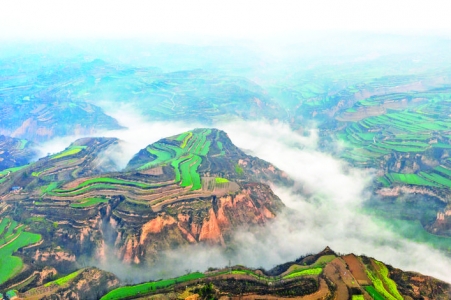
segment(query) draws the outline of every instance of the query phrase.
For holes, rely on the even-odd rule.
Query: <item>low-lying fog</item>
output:
[[[340,253],[351,253],[367,255],[407,271],[417,271],[447,281],[451,278],[451,259],[440,252],[428,246],[407,240],[377,223],[372,218],[361,213],[361,206],[368,197],[366,189],[373,176],[371,172],[351,167],[343,161],[317,150],[318,134],[315,129],[305,130],[308,134],[302,135],[292,130],[285,124],[270,124],[263,122],[234,121],[233,123],[221,123],[214,126],[227,132],[233,143],[253,155],[270,162],[290,175],[295,182],[294,188],[272,187],[288,208],[273,221],[257,232],[236,231],[233,246],[227,249],[217,248],[207,248],[199,245],[165,252],[165,261],[158,265],[139,272],[122,265],[111,258],[106,265],[99,266],[135,282],[183,274],[189,271],[203,271],[210,267],[224,267],[231,260],[232,265],[241,264],[251,267],[263,267],[268,269],[278,264],[295,259],[304,254],[319,252],[327,246]],[[147,145],[161,138],[202,126],[201,124],[165,123],[154,123],[147,121],[130,109],[122,109],[120,115],[114,111],[108,112],[129,129],[105,133],[104,136],[114,136],[126,141],[115,159],[122,168],[132,156]],[[60,151],[70,143],[65,138],[66,143],[63,148],[60,141],[46,143],[44,153]],[[298,193],[300,186],[311,196],[304,196]]]

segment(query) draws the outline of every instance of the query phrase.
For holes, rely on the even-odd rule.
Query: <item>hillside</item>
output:
[[[340,255],[327,248],[318,254],[301,257],[295,261],[282,264],[268,271],[261,269],[253,269],[242,266],[230,266],[220,269],[211,268],[205,272],[194,272],[175,278],[118,287],[119,281],[111,274],[92,268],[82,269],[53,281],[45,280],[46,283],[31,289],[23,286],[5,290],[6,295],[16,295],[23,299],[31,299],[35,297],[46,299],[63,299],[71,296],[86,299],[130,299],[148,299],[153,296],[159,299],[278,299],[351,299],[355,300],[366,299],[451,299],[451,285],[433,278],[416,273],[399,270],[372,258],[352,254]],[[52,298],[48,297],[51,292]]]
[[[38,153],[33,149],[33,144],[27,140],[14,138],[2,135],[0,135],[0,171],[7,169],[23,166],[32,160]]]
[[[196,243],[227,246],[235,229],[242,227],[263,226],[280,212],[284,205],[265,182],[291,183],[285,174],[267,162],[245,154],[234,145],[224,132],[214,129],[197,129],[158,141],[137,153],[123,172],[105,172],[109,163],[103,159],[102,153],[114,150],[119,140],[111,138],[86,138],[75,141],[64,151],[41,159],[11,173],[0,186],[1,207],[0,216],[12,218],[19,224],[24,224],[40,235],[40,243],[22,250],[19,257],[27,267],[24,272],[29,275],[44,265],[51,266],[62,272],[68,272],[83,263],[82,258],[93,257],[101,261],[107,261],[107,253],[113,253],[121,262],[138,265],[151,264],[158,259],[162,251]]]
[[[346,299],[360,300],[358,299],[451,299],[451,288],[450,284],[416,273],[400,271],[373,258],[351,254],[345,255],[338,255],[328,248],[318,254],[306,256],[295,261],[279,266],[272,270],[250,269],[243,266],[232,266],[221,269],[212,269],[204,273],[192,273],[176,278],[117,288],[100,299],[146,299],[144,295],[159,295],[159,299],[170,299],[175,297],[182,299],[278,299]]]
[[[12,99],[0,102],[0,113],[3,117],[0,121],[0,134],[25,139],[36,142],[41,142],[49,140],[56,137],[75,135],[83,135],[90,134],[104,130],[110,130],[122,128],[115,119],[107,115],[98,106],[84,102],[76,102],[65,100],[56,100],[52,95],[48,95],[51,91],[40,92],[34,96],[20,96],[32,94],[34,86],[30,85],[24,90],[10,89],[8,92],[0,91],[4,99]],[[18,93],[20,95],[13,94],[13,92]],[[16,100],[18,96],[21,100]]]

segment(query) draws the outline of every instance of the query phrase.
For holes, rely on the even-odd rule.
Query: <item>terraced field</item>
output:
[[[396,283],[391,279],[388,276],[389,273],[387,267],[383,263],[373,260],[372,263],[373,270],[367,268],[367,272],[368,276],[373,283],[375,289],[379,295],[377,296],[381,296],[385,299],[394,300],[403,300],[403,298],[398,291]]]
[[[134,296],[150,294],[157,291],[158,289],[162,289],[170,287],[177,283],[182,283],[199,279],[206,277],[203,273],[192,273],[186,275],[171,279],[164,280],[152,282],[131,286],[117,288],[101,298],[103,300],[123,299],[127,297],[134,297]]]
[[[134,297],[140,295],[149,295],[157,293],[160,293],[166,289],[170,288],[177,284],[183,283],[187,285],[191,284],[195,281],[202,279],[229,278],[243,278],[250,277],[265,283],[280,281],[281,278],[265,276],[258,273],[254,270],[241,267],[238,269],[225,269],[207,273],[193,273],[175,278],[164,280],[117,288],[101,298],[103,300],[123,299],[127,297]],[[289,275],[290,277],[284,277],[285,280],[292,279],[303,276],[318,276],[322,270],[321,268],[315,268],[311,269],[307,268],[301,272],[295,272]]]
[[[36,243],[40,241],[41,237],[40,235],[24,231],[25,227],[8,218],[3,218],[0,222],[0,284],[13,277],[21,271],[23,267],[23,263],[20,258],[13,255],[18,249]]]
[[[141,171],[162,165],[170,165],[174,170],[175,176],[174,181],[182,187],[191,187],[192,192],[193,191],[202,189],[201,179],[197,170],[205,156],[209,153],[211,141],[206,139],[211,133],[211,129],[199,129],[188,132],[186,132],[176,136],[168,138],[168,142],[157,142],[145,148],[149,155],[149,161],[136,168]]]
[[[293,283],[304,278],[313,278],[321,282],[319,275],[329,277],[329,280],[339,287],[335,292],[337,299],[367,299],[370,294],[373,299],[391,299],[396,300],[403,299],[397,288],[397,284],[389,277],[389,272],[387,268],[384,264],[372,259],[367,259],[367,263],[364,264],[361,257],[351,256],[352,267],[346,264],[345,260],[335,255],[322,255],[312,265],[291,265],[288,270],[282,274],[275,276],[264,275],[261,271],[238,266],[202,273],[194,273],[175,278],[164,280],[151,282],[130,286],[120,287],[110,292],[100,299],[121,299],[129,297],[133,297],[165,293],[173,290],[176,285],[182,283],[178,289],[186,287],[188,291],[190,286],[195,286],[204,282],[213,282],[220,286],[220,281],[229,279],[232,280],[258,282],[266,286],[272,286],[276,287],[285,284]],[[311,291],[316,294],[322,289],[327,289],[327,286],[322,284],[317,286],[318,291]],[[355,291],[360,291],[360,294],[349,295],[350,287]],[[356,281],[356,277],[362,279],[364,276],[365,280]],[[325,268],[333,271],[324,273]],[[364,282],[363,286],[357,282]]]
[[[20,170],[28,166],[29,165],[23,165],[25,166],[13,167],[15,168],[10,168],[0,171],[0,184],[6,181],[11,174]]]
[[[71,196],[83,194],[90,190],[97,189],[118,189],[118,187],[136,187],[142,189],[149,189],[159,187],[163,185],[159,184],[149,184],[141,182],[123,180],[115,178],[101,177],[86,180],[81,183],[77,186],[73,188],[65,189],[54,189],[50,192],[54,195],[67,196]]]
[[[107,203],[108,201],[108,199],[104,198],[87,198],[77,203],[71,203],[70,206],[74,208],[83,208],[92,206],[96,205],[100,203]]]
[[[43,286],[48,287],[54,285],[62,286],[66,284],[76,277],[77,276],[84,270],[82,269],[79,270],[68,275],[60,278],[56,280],[47,283]]]
[[[346,143],[349,147],[344,156],[358,163],[368,163],[375,158],[379,158],[393,151],[398,152],[410,153],[423,152],[432,148],[448,148],[450,144],[447,135],[451,128],[451,121],[448,117],[450,112],[449,105],[451,101],[451,93],[440,91],[436,91],[428,93],[405,93],[377,96],[361,100],[345,113],[350,121],[346,127],[337,134],[338,138]],[[376,115],[371,115],[365,111],[373,107],[383,108],[381,112]],[[354,119],[349,115],[359,115],[358,120]],[[435,138],[440,138],[439,142],[431,142]],[[387,105],[392,105],[393,109],[387,109]],[[404,105],[398,105],[401,101]]]
[[[51,155],[51,159],[57,159],[62,158],[68,156],[74,155],[87,148],[86,146],[72,146],[61,152],[52,156]]]

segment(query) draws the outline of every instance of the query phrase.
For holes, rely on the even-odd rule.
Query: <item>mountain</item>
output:
[[[18,249],[23,247],[19,255],[27,267],[24,271],[29,276],[43,265],[54,267],[60,272],[66,273],[94,257],[101,261],[107,261],[112,256],[125,263],[138,265],[151,264],[158,259],[162,251],[185,245],[200,243],[228,246],[232,235],[237,228],[262,226],[278,215],[284,205],[265,182],[269,181],[290,184],[290,179],[281,171],[267,162],[245,154],[232,143],[225,132],[215,129],[194,129],[194,130],[160,140],[142,150],[134,156],[123,172],[104,172],[112,162],[105,158],[107,152],[111,154],[120,141],[113,138],[84,138],[76,141],[63,151],[43,158],[11,173],[0,186],[0,216],[5,220],[4,242],[25,231],[38,235],[25,244],[17,244]],[[15,277],[11,275],[1,282]]]
[[[0,171],[11,168],[19,167],[24,165],[31,161],[38,154],[33,148],[33,144],[27,140],[14,138],[2,135],[0,135]]]
[[[152,69],[122,69],[114,73],[110,72],[97,75],[95,84],[90,85],[87,89],[88,94],[83,93],[75,94],[74,100],[88,101],[92,99],[109,99],[115,102],[122,102],[127,98],[127,103],[139,107],[142,113],[153,120],[180,120],[200,122],[207,124],[232,118],[249,119],[258,119],[263,118],[274,121],[287,118],[284,109],[273,100],[262,87],[246,78],[238,76],[229,76],[222,74],[198,69],[156,74]]]
[[[92,267],[78,270],[66,276],[60,276],[55,269],[47,269],[42,272],[35,272],[32,276],[25,278],[24,282],[12,286],[9,290],[5,291],[5,296],[9,299],[17,299],[16,296],[20,299],[90,299],[94,300],[99,298],[106,293],[119,285],[119,281],[115,275]],[[24,290],[23,285],[25,282],[25,286],[35,283],[36,288]],[[0,299],[2,299],[2,294],[0,294]],[[17,290],[23,290],[23,293]]]
[[[114,106],[121,103],[134,106],[151,120],[181,120],[199,122],[207,124],[232,118],[257,119],[263,116],[266,120],[281,120],[287,117],[283,108],[274,101],[263,88],[256,83],[242,76],[232,76],[215,71],[208,71],[201,69],[191,69],[173,72],[164,72],[154,67],[136,67],[77,56],[59,63],[44,64],[39,68],[28,66],[30,73],[25,76],[16,70],[26,62],[7,62],[10,66],[4,70],[5,79],[0,81],[0,97],[5,99],[0,105],[0,112],[4,117],[0,123],[0,134],[10,135],[15,137],[28,138],[34,141],[43,141],[55,136],[79,134],[91,134],[102,129],[116,129],[120,127],[114,119],[106,115],[96,104],[101,100],[108,100],[110,105]],[[28,62],[31,66],[35,62]]]
[[[53,281],[46,279],[44,284],[32,289],[20,286],[6,291],[6,295],[17,295],[24,298],[32,296],[44,299],[65,299],[69,297],[80,299],[148,299],[153,296],[162,299],[270,299],[278,298],[293,299],[451,299],[451,285],[431,277],[416,273],[399,270],[373,258],[351,254],[339,255],[327,248],[318,254],[304,256],[292,262],[288,262],[269,270],[248,268],[244,266],[227,266],[221,269],[211,268],[207,271],[190,273],[174,278],[118,287],[119,281],[111,274],[94,268],[82,269]]]
[[[50,185],[55,186],[57,182],[60,182],[77,179],[81,176],[89,176],[101,173],[115,167],[114,163],[102,155],[111,147],[118,144],[118,140],[114,138],[84,138],[78,140],[72,144],[62,152],[44,157],[33,163],[16,168],[9,171],[8,179],[5,177],[0,188],[0,194],[8,194],[13,187],[20,187],[23,191],[23,196],[28,197],[32,195],[37,196],[42,194],[41,191],[45,185]],[[22,197],[17,194],[13,198],[18,199]]]
[[[224,177],[231,180],[248,181],[261,181],[283,183],[289,182],[288,176],[282,171],[265,161],[246,154],[232,143],[227,134],[223,131],[214,129],[203,128],[199,128],[181,134],[160,140],[153,144],[139,151],[131,160],[127,165],[126,170],[136,170],[142,172],[155,167],[169,165],[174,166],[184,166],[188,163],[198,165],[197,168],[198,173],[206,177]],[[176,182],[177,180],[186,168],[180,167],[181,174],[175,172]]]
[[[73,135],[81,135],[92,134],[99,131],[118,129],[122,128],[115,119],[107,115],[98,106],[84,102],[76,102],[65,100],[56,100],[44,95],[31,98],[28,95],[19,100],[10,101],[6,100],[0,102],[0,111],[2,118],[0,121],[0,134],[12,136],[12,137],[23,138],[36,142],[46,141],[52,138]],[[9,99],[10,95],[4,99]]]

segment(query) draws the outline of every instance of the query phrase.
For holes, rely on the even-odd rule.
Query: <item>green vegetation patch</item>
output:
[[[434,187],[438,187],[439,185],[416,174],[412,174],[392,173],[387,173],[386,178],[392,183],[400,183],[414,185],[430,186]]]
[[[435,143],[431,145],[433,146],[431,147],[435,148],[450,149],[451,149],[451,145],[450,144],[440,143]]]
[[[320,257],[319,257],[315,263],[311,265],[313,266],[311,267],[321,266],[323,267],[328,263],[335,259],[337,257],[334,255],[324,255]]]
[[[384,176],[380,177],[378,177],[378,181],[385,187],[389,187],[390,185],[390,181]]]
[[[22,224],[17,227],[18,223],[8,218],[4,218],[0,224],[3,228],[0,234],[0,284],[17,275],[23,268],[23,261],[18,257],[12,256],[14,252],[23,247],[39,242],[41,238],[41,235],[23,231],[24,228]],[[10,226],[5,234],[4,230],[6,226]]]
[[[170,152],[164,151],[158,149],[147,147],[146,149],[151,155],[156,157],[154,160],[147,163],[138,168],[138,170],[142,170],[147,169],[160,164],[165,163],[170,160],[172,156]]]
[[[98,184],[102,186],[102,188],[109,187],[114,188],[114,186],[109,186],[108,184],[124,185],[129,186],[133,186],[141,188],[151,188],[156,186],[157,185],[152,185],[145,183],[124,180],[120,179],[104,177],[98,177],[100,178],[95,178],[87,180],[78,185],[77,187],[70,189],[62,190],[64,189],[54,189],[53,192],[56,193],[71,193],[89,186],[92,185]]]
[[[353,295],[352,298],[352,300],[365,300],[364,296],[362,295]]]
[[[229,181],[229,180],[224,178],[218,177],[216,177],[215,180],[216,183],[219,184],[224,183],[228,183]]]
[[[21,150],[23,150],[27,144],[28,142],[28,140],[22,139],[21,138],[20,143],[18,149]]]
[[[372,286],[365,286],[364,288],[368,293],[374,300],[387,300]]]
[[[138,167],[138,170],[144,170],[156,166],[169,164],[174,168],[175,178],[174,177],[175,182],[180,182],[181,187],[186,187],[191,186],[191,190],[196,190],[201,189],[201,182],[200,175],[197,170],[202,162],[202,157],[207,155],[210,151],[211,141],[206,139],[211,133],[211,129],[197,129],[197,130],[186,132],[174,137],[168,138],[168,140],[181,142],[179,146],[175,145],[172,141],[171,143],[158,142],[151,145],[146,148],[147,150],[154,159]]]
[[[244,174],[244,171],[242,167],[238,164],[235,165],[235,170],[236,174],[241,176],[242,175]]]
[[[1,171],[0,172],[0,178],[7,175],[7,174],[11,172],[12,173],[16,172],[30,165],[28,164],[26,165],[5,169]]]
[[[51,169],[52,168],[47,168],[47,169],[40,171],[37,172],[37,171],[32,172],[32,176],[37,177],[39,177],[42,173],[47,171]]]
[[[375,289],[381,295],[386,299],[393,300],[404,300],[397,289],[397,285],[393,280],[388,277],[389,273],[388,269],[382,262],[374,261],[377,266],[379,270],[372,272],[367,268],[366,272],[368,276],[372,282]]]
[[[50,184],[46,186],[42,186],[41,189],[41,193],[43,194],[52,192],[53,190],[57,188],[59,183],[57,182],[54,182],[50,183]]]
[[[217,142],[217,146],[220,151],[220,156],[224,156],[225,155],[225,151],[223,150],[223,146],[222,142],[218,141]]]
[[[438,166],[434,168],[434,172],[435,171],[445,175],[449,177],[451,177],[451,170],[442,166]]]
[[[83,199],[81,202],[75,203],[70,204],[71,207],[76,208],[83,208],[92,206],[96,205],[100,203],[107,203],[108,201],[108,199],[104,198],[85,198],[87,199]]]
[[[81,273],[84,270],[82,269],[60,278],[56,280],[45,284],[44,286],[47,287],[54,285],[62,286],[68,283]]]
[[[427,179],[437,183],[448,188],[451,187],[451,180],[439,174],[433,172],[431,173],[420,172],[420,175],[426,178]]]
[[[448,103],[443,103],[442,91],[436,92],[420,93],[416,92],[385,95],[372,97],[360,101],[354,106],[358,109],[354,112],[364,119],[358,121],[343,123],[343,128],[336,132],[336,138],[343,143],[345,147],[342,157],[360,166],[368,166],[378,167],[384,155],[394,152],[409,153],[421,153],[434,148],[451,149],[447,134],[451,129],[451,123],[448,116],[450,112]],[[407,99],[408,108],[381,110],[382,115],[372,116],[367,116],[364,111],[371,106],[380,106]],[[434,182],[428,179],[424,180],[420,180],[408,184],[434,186]],[[408,101],[414,98],[422,98],[431,100],[423,105]],[[441,135],[438,144],[434,139]],[[387,185],[384,180],[383,185]]]
[[[198,158],[190,168],[190,175],[192,179],[192,185],[191,190],[197,190],[202,189],[200,176],[197,170],[200,165],[202,161],[202,160],[199,156]]]
[[[182,283],[188,281],[200,279],[206,276],[202,273],[193,273],[171,279],[164,280],[153,282],[146,283],[130,286],[121,287],[113,290],[101,298],[101,300],[123,299],[127,297],[142,296],[154,292],[158,289],[167,288],[177,283]]]
[[[184,187],[192,186],[191,190],[197,190],[201,188],[201,183],[200,176],[197,171],[197,169],[201,163],[202,162],[202,158],[196,155],[194,155],[189,159],[180,164],[180,168],[182,179],[181,186]]]
[[[65,150],[64,151],[59,153],[52,156],[51,155],[51,159],[56,159],[65,157],[77,154],[78,153],[82,150],[87,148],[87,146],[71,146]]]
[[[301,276],[312,275],[319,275],[322,273],[323,269],[321,268],[310,268],[312,269],[307,269],[293,272],[283,277],[283,279],[288,279],[297,277]]]
[[[193,133],[191,132],[187,132],[185,136],[183,137],[182,142],[180,146],[180,148],[184,149],[186,146],[188,141],[193,135]]]
[[[375,261],[379,268],[379,274],[381,275],[384,286],[388,287],[388,290],[392,296],[393,295],[396,299],[400,300],[404,300],[402,296],[399,292],[397,288],[397,284],[390,278],[389,277],[389,273],[388,269],[385,264],[379,261]]]

